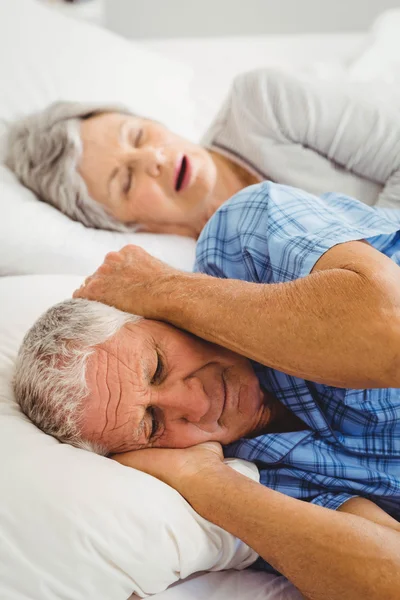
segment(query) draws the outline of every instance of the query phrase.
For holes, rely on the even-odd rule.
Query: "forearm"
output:
[[[305,379],[339,387],[362,388],[400,387],[400,270],[397,264],[367,244],[356,241],[338,244],[326,251],[317,261],[311,274],[286,283],[267,284],[212,277],[201,274],[185,273],[168,267],[139,248],[127,246],[119,253],[111,253],[99,269],[74,296],[103,302],[150,319],[163,320],[275,369]]]
[[[315,600],[368,600],[397,600],[400,587],[400,533],[357,516],[338,513],[288,497],[253,482],[225,466],[213,471],[203,471],[189,480],[180,491],[200,514],[243,540],[276,569],[282,573],[308,598]]]
[[[210,341],[221,345],[275,369],[306,379],[342,387],[364,388],[375,387],[396,387],[399,383],[397,369],[393,367],[397,354],[397,347],[387,341],[388,331],[395,338],[395,323],[389,319],[390,311],[380,313],[381,302],[367,280],[352,271],[334,269],[317,273],[290,283],[263,285],[234,280],[223,280],[199,274],[182,274],[165,282],[163,298],[169,298],[163,305],[159,317]]]

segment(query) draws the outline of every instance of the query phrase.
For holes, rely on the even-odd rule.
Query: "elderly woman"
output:
[[[91,106],[75,103],[57,103],[16,123],[10,128],[7,163],[23,183],[42,199],[86,226],[122,231],[131,229],[182,234],[197,238],[204,225],[219,206],[242,188],[265,179],[301,188],[316,194],[332,191],[344,193],[370,204],[392,207],[399,206],[400,190],[400,121],[397,112],[382,109],[334,85],[321,82],[306,82],[290,74],[267,70],[245,73],[236,79],[225,103],[199,145],[181,138],[159,123],[133,114],[119,106]]]

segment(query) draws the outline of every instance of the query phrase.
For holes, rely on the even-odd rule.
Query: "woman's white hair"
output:
[[[84,438],[80,431],[81,419],[84,412],[84,401],[89,392],[86,380],[86,368],[88,357],[94,352],[94,348],[112,337],[127,323],[137,322],[143,318],[126,313],[97,302],[78,299],[68,300],[54,306],[41,316],[24,338],[17,359],[13,384],[16,398],[23,412],[38,428],[62,442],[101,454],[107,454],[107,448]]]
[[[111,112],[126,114],[133,114],[122,106],[105,106],[72,102],[57,102],[39,112],[30,115],[10,125],[6,138],[6,154],[5,163],[16,175],[23,184],[30,189],[42,200],[52,205],[71,218],[89,227],[119,231],[132,231],[136,229],[135,225],[124,224],[118,221],[99,203],[89,196],[87,187],[77,168],[82,152],[82,144],[80,134],[80,122],[93,116]]]

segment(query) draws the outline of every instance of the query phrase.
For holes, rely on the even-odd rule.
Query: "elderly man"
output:
[[[343,196],[317,198],[300,191],[267,182],[244,190],[220,208],[201,233],[197,253],[197,273],[180,273],[132,246],[111,255],[75,295],[77,299],[52,308],[27,335],[18,360],[15,388],[23,409],[41,428],[62,440],[106,453],[123,452],[116,460],[148,472],[177,488],[200,514],[243,539],[260,554],[259,568],[274,569],[286,575],[308,599],[398,599],[400,584],[400,390],[400,236],[400,212],[370,208]],[[260,469],[262,486],[254,483],[224,466],[220,446],[209,441],[226,444],[225,454],[256,461]],[[122,312],[86,300],[98,300],[127,312]]]

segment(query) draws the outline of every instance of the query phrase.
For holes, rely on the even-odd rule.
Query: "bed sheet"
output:
[[[285,578],[249,569],[242,571],[225,571],[197,574],[184,581],[175,584],[164,592],[152,597],[157,600],[276,600],[302,600],[303,596]],[[129,600],[139,600],[138,596],[134,595]]]
[[[196,137],[200,138],[221,104],[229,88],[231,81],[238,73],[267,66],[273,66],[296,70],[309,70],[314,72],[320,77],[333,77],[346,68],[347,64],[361,55],[369,41],[369,35],[361,33],[347,33],[345,34],[313,34],[240,37],[149,40],[142,42],[167,57],[179,60],[192,69],[191,95],[194,108]]]

